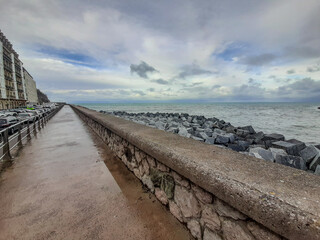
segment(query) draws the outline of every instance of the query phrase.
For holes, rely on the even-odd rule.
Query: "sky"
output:
[[[160,1],[140,0],[110,0],[102,1],[80,0],[0,0],[0,28],[14,46],[26,68],[36,81],[38,87],[53,101],[82,102],[146,102],[179,101],[231,102],[310,101],[320,102],[320,0],[267,0],[263,1],[251,0],[192,0],[164,0]]]

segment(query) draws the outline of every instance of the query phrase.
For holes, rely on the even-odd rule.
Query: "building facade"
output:
[[[38,101],[38,96],[37,92],[36,83],[33,78],[25,68],[23,68],[24,75],[26,87],[27,102],[29,103],[36,104],[40,101]]]
[[[25,106],[27,101],[26,88],[25,81],[24,77],[23,64],[20,60],[18,55],[13,48],[10,42],[4,35],[0,30],[0,109],[7,109]]]

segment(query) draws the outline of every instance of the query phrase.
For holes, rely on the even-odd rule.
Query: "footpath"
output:
[[[81,121],[69,106],[64,106],[50,121],[44,129],[22,149],[14,164],[3,172],[0,176],[0,240],[23,239],[127,239],[191,239],[190,234],[153,196],[143,189],[140,183],[112,153]]]

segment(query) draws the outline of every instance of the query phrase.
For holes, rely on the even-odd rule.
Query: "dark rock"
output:
[[[242,150],[240,151],[244,151],[247,150],[247,149],[250,145],[251,144],[247,141],[240,141],[242,140],[238,141],[238,145],[240,146]]]
[[[298,150],[298,152],[299,152],[305,148],[306,147],[305,143],[295,139],[292,139],[285,141],[288,142],[295,144]]]
[[[299,147],[298,147],[299,145],[285,141],[277,141],[272,143],[272,147],[279,148],[285,150],[289,155],[293,155],[298,156],[299,154]]]
[[[316,168],[315,173],[314,171],[315,174],[320,176],[320,166],[319,164]]]
[[[261,139],[264,141],[269,141],[267,140],[274,141],[284,141],[285,139],[285,137],[281,134],[274,133],[270,134],[265,134],[263,138]]]
[[[236,128],[232,126],[228,126],[223,129],[228,133],[236,133]]]
[[[312,145],[307,146],[304,150],[300,151],[300,155],[307,163],[311,162],[316,155],[320,152],[319,149],[318,149],[314,146]]]
[[[242,151],[246,151],[250,144],[248,143],[250,142],[244,141],[236,141],[238,142],[228,144],[228,148],[232,149],[233,150],[238,152]]]
[[[252,135],[253,139],[254,139],[254,143],[259,144],[263,143],[262,142],[262,138],[264,137],[264,133],[260,131],[260,132],[257,133]]]
[[[227,144],[229,141],[229,137],[225,136],[221,134],[215,134],[216,135],[216,139],[215,142],[219,144]],[[214,136],[214,134],[212,135]]]
[[[256,133],[254,129],[250,124],[249,126],[239,127],[237,128],[240,129],[246,130],[251,134],[255,134]]]
[[[236,129],[236,134],[241,137],[245,138],[246,136],[250,134],[251,133],[247,130],[239,129],[240,128]]]
[[[228,148],[233,149],[231,150],[239,152],[244,151],[241,147],[242,146],[240,146],[236,143],[232,144],[228,144]]]
[[[232,143],[236,140],[236,136],[234,134],[230,133],[226,133],[224,136],[229,138],[229,141],[227,142]]]
[[[283,135],[281,134],[273,133],[271,134],[265,134],[261,140],[264,142],[266,148],[267,148],[271,147],[273,142],[280,141],[284,141],[285,139]]]
[[[310,164],[309,167],[310,170],[315,171],[318,165],[320,165],[320,153],[318,153],[314,158]]]
[[[171,127],[165,131],[173,133],[178,133],[178,128],[172,127]]]
[[[281,164],[295,168],[303,170],[307,170],[306,163],[306,162],[303,158],[296,156],[287,155],[287,156],[282,155],[278,154],[280,155],[276,155],[275,162]]]

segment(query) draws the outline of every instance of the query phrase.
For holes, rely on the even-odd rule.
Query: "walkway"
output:
[[[91,133],[69,106],[65,106],[47,125],[36,138],[31,140],[15,160],[15,164],[0,175],[0,240],[21,239],[118,239],[191,239],[188,232],[149,192],[144,192],[139,182],[95,135]]]

